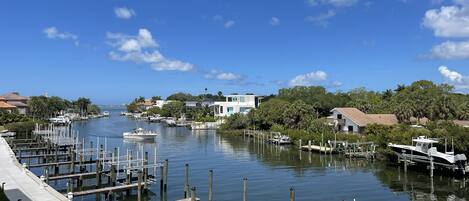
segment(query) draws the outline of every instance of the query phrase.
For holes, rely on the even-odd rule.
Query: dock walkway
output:
[[[0,161],[2,161],[2,165],[0,167],[0,183],[5,182],[4,190],[7,197],[11,200],[34,201],[34,200],[41,201],[47,200],[48,201],[69,201],[66,197],[51,187],[40,180],[36,175],[25,168],[18,162],[12,150],[5,140],[4,138],[0,137]]]

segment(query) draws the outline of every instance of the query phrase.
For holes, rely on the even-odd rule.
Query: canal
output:
[[[468,191],[465,187],[464,181],[438,175],[431,179],[427,173],[408,172],[404,173],[403,169],[396,166],[387,165],[383,162],[373,162],[362,160],[346,159],[340,156],[321,155],[315,153],[301,152],[295,147],[281,147],[272,145],[255,143],[242,137],[226,136],[217,135],[216,131],[194,131],[184,128],[165,127],[157,123],[151,123],[130,119],[119,115],[120,110],[111,110],[111,117],[78,122],[73,123],[73,129],[78,130],[81,138],[85,138],[87,145],[92,141],[95,145],[99,139],[100,143],[107,142],[107,149],[120,148],[122,154],[128,149],[148,151],[153,160],[155,151],[157,160],[169,159],[168,195],[167,200],[174,201],[182,198],[184,187],[184,167],[187,162],[190,166],[190,175],[189,180],[190,186],[197,186],[197,196],[203,200],[207,200],[208,192],[208,173],[211,168],[214,172],[214,180],[213,192],[214,200],[227,201],[241,201],[243,196],[243,177],[248,178],[248,200],[260,201],[264,200],[275,201],[284,201],[289,199],[289,190],[292,186],[295,190],[296,200],[374,200],[465,200]],[[158,131],[160,134],[153,143],[122,140],[122,132],[139,127]],[[151,188],[152,193],[146,196],[143,200],[161,200],[159,193],[159,184],[154,184]],[[61,182],[56,183],[52,182],[52,186],[63,189],[65,184]],[[94,195],[75,199],[76,200],[95,200]],[[135,196],[128,200],[136,200]],[[93,185],[93,180],[88,182]]]

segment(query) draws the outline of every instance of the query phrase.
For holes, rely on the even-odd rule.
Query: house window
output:
[[[234,110],[233,107],[227,107],[227,113],[233,113]]]
[[[353,126],[348,126],[348,131],[349,133],[353,133],[354,129],[353,131]]]
[[[240,113],[245,113],[250,112],[248,111],[252,108],[248,107],[240,107]]]
[[[218,113],[222,114],[223,112],[223,106],[220,106],[220,112]]]
[[[245,97],[240,97],[240,102],[245,102]]]
[[[233,98],[232,97],[228,97],[228,102],[232,102],[233,100]]]
[[[337,119],[342,119],[342,114],[337,114]]]

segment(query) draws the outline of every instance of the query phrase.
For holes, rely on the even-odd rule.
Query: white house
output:
[[[362,133],[365,127],[369,124],[394,125],[398,123],[397,117],[393,114],[366,114],[356,108],[335,108],[331,110],[332,114],[333,123],[334,129],[341,132],[356,133]]]
[[[247,114],[251,109],[256,108],[258,107],[260,103],[262,98],[260,96],[254,95],[227,95],[225,101],[219,101],[215,102],[211,105],[214,109],[214,115],[217,117],[226,117],[231,115],[237,113]]]

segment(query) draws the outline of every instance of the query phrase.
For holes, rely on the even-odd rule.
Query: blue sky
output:
[[[466,91],[469,86],[469,0],[395,0],[377,1],[355,0],[279,0],[275,1],[259,0],[212,0],[98,1],[8,1],[0,0],[1,50],[0,65],[1,71],[0,92],[18,91],[25,95],[38,95],[46,93],[72,99],[82,96],[90,97],[99,104],[118,104],[127,102],[137,96],[166,95],[180,91],[198,94],[203,92],[205,88],[214,93],[220,90],[226,94],[251,92],[264,95],[274,93],[280,88],[301,85],[322,85],[333,91],[364,87],[374,90],[393,88],[398,84],[408,84],[416,80],[425,79],[454,85],[458,91]]]

